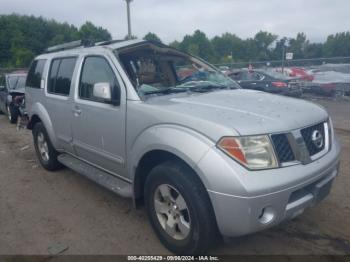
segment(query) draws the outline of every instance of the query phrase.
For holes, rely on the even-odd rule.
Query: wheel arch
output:
[[[54,147],[57,148],[57,142],[56,138],[51,119],[47,111],[43,105],[39,103],[38,103],[34,105],[33,105],[31,114],[30,119],[27,125],[27,129],[31,130],[33,129],[36,123],[41,122],[42,122],[47,132],[51,142]]]
[[[186,128],[175,126],[168,126],[158,126],[145,131],[133,145],[129,159],[129,169],[132,175],[134,198],[134,202],[136,207],[143,204],[143,197],[144,183],[150,171],[156,166],[167,161],[177,161],[185,165],[192,170],[204,188],[208,188],[208,182],[205,176],[198,168],[197,164],[210,149],[214,144],[212,141],[200,134],[192,130]]]

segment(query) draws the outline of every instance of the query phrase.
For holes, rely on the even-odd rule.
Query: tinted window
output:
[[[46,61],[47,60],[35,60],[32,64],[30,69],[28,75],[27,79],[26,84],[27,87],[36,88],[41,88],[40,85],[44,68]]]
[[[260,75],[254,72],[247,72],[249,71],[245,72],[242,75],[242,80],[251,81],[255,81],[260,80]]]
[[[72,78],[76,62],[76,58],[63,58],[61,59],[56,59],[52,61],[49,77],[48,88],[48,92],[51,93],[62,95],[69,95],[71,83]]]
[[[57,59],[55,60],[53,60],[52,64],[51,62],[50,74],[49,72],[48,83],[48,92],[52,93],[53,92],[56,81],[57,74],[58,70],[61,60]]]
[[[93,96],[93,86],[97,83],[109,83],[112,90],[113,97],[119,99],[120,92],[117,80],[115,75],[112,69],[109,64],[104,58],[100,57],[87,57],[84,62],[83,68],[82,70],[80,83],[79,88],[79,94],[80,98],[100,102],[104,102],[99,99]]]

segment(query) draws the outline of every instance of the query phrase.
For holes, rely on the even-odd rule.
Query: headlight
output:
[[[224,137],[218,142],[217,146],[223,151],[241,164],[249,169],[256,170],[275,168],[279,167],[278,166],[278,162],[276,158],[274,150],[269,137],[265,135],[261,135],[257,136],[235,137]]]

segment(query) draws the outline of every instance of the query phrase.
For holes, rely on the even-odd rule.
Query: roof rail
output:
[[[47,48],[45,52],[47,53],[60,51],[77,48],[80,47],[87,47],[95,45],[90,41],[86,40],[76,40],[78,41],[74,41],[58,45]]]
[[[122,39],[120,40],[112,40],[99,42],[95,43],[95,46],[101,46],[108,45],[121,42],[126,41],[128,40],[124,40]]]

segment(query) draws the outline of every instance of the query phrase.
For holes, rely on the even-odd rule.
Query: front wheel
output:
[[[46,169],[50,171],[54,171],[60,168],[61,166],[62,165],[57,161],[58,153],[54,148],[50,140],[44,125],[40,122],[34,125],[33,132],[34,145],[37,156],[42,166]]]
[[[145,199],[149,218],[152,226],[160,240],[169,250],[176,254],[193,255],[204,254],[210,246],[217,242],[219,236],[213,211],[209,197],[204,187],[191,169],[182,163],[175,161],[161,164],[152,169],[146,180],[145,187]]]

